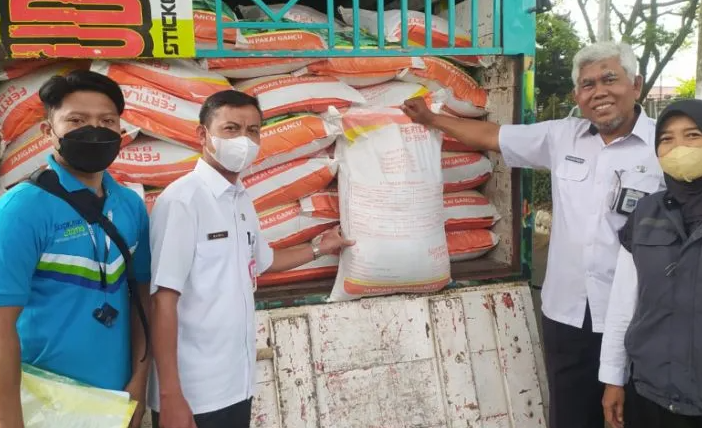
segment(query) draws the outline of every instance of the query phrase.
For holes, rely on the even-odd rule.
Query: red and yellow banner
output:
[[[192,1],[184,0],[0,0],[0,59],[47,58],[185,58],[195,57],[195,45]]]

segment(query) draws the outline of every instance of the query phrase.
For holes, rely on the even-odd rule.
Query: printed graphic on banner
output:
[[[41,58],[180,58],[195,57],[195,45],[192,2],[179,0],[66,0],[56,1],[34,0],[2,0],[0,4],[0,59]]]

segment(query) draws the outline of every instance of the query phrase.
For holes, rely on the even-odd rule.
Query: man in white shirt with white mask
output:
[[[252,164],[258,154],[262,116],[257,99],[233,90],[220,92],[209,97],[202,106],[198,134],[203,146],[203,154],[194,171],[170,185],[157,200],[151,213],[152,285],[153,303],[152,322],[155,366],[150,384],[148,405],[153,409],[153,426],[163,428],[237,428],[249,426],[255,375],[255,316],[254,293],[258,273],[285,271],[312,261],[322,255],[334,253],[354,243],[341,237],[338,227],[328,231],[314,244],[288,249],[273,251],[261,234],[253,203],[239,179],[239,174]]]

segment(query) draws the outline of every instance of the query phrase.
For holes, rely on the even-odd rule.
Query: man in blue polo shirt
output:
[[[101,388],[126,391],[141,404],[131,425],[138,428],[141,421],[149,363],[148,359],[142,359],[146,348],[145,336],[136,311],[130,308],[124,260],[117,247],[99,226],[88,224],[68,203],[30,183],[20,183],[0,198],[0,428],[19,428],[24,427],[20,402],[21,362],[26,363]],[[69,193],[93,192],[98,198],[89,195],[112,221],[132,252],[134,269],[143,306],[149,308],[150,257],[147,213],[144,203],[135,192],[118,184],[105,170],[118,155],[120,143],[120,119],[125,103],[119,86],[108,77],[82,70],[73,72],[64,77],[56,76],[45,83],[39,93],[48,117],[42,130],[54,142],[55,150],[49,159],[49,167],[56,172],[60,183]],[[108,323],[101,314],[108,313],[114,318]]]

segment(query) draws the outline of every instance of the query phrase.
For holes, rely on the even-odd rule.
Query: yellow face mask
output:
[[[677,146],[664,156],[659,158],[660,164],[664,172],[676,180],[679,181],[691,182],[702,177],[702,147]]]

